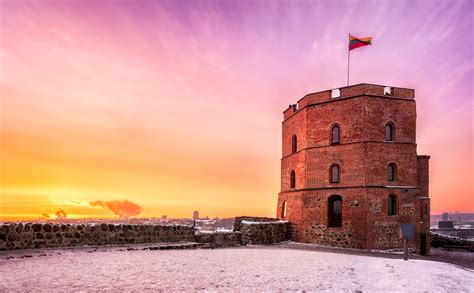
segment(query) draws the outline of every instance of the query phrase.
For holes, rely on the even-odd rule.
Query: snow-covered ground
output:
[[[302,250],[277,247],[243,247],[237,248],[206,250],[202,249],[190,250],[152,251],[148,250],[120,251],[113,249],[93,252],[89,249],[47,251],[46,255],[37,254],[27,258],[6,259],[4,254],[0,261],[0,291],[24,292],[34,290],[52,291],[103,290],[123,291],[136,290],[193,291],[197,290],[218,291],[280,291],[291,290],[322,291],[353,291],[358,290],[374,292],[395,291],[470,292],[474,292],[474,271],[446,263],[417,260],[405,261],[398,259]]]

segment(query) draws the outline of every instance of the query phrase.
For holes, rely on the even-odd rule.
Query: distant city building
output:
[[[428,187],[429,156],[417,155],[416,134],[416,109],[414,90],[410,89],[367,84],[359,84],[337,89],[308,94],[285,110],[282,125],[281,191],[278,197],[277,216],[292,223],[294,241],[364,249],[383,249],[404,247],[399,235],[402,222],[412,224],[416,232],[413,244],[423,254],[429,253],[430,239],[430,201]]]
[[[167,219],[167,215],[162,215],[161,219],[162,218],[163,219]]]
[[[439,221],[438,224],[438,228],[441,229],[452,229],[454,228],[454,224],[453,221],[446,221],[442,220],[444,221]]]
[[[199,219],[199,211],[194,211],[193,214],[193,219]]]
[[[446,211],[446,213],[443,213],[442,216],[442,221],[448,221],[449,219],[449,215]]]

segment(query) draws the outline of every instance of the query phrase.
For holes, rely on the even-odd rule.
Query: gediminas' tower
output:
[[[284,120],[282,125],[281,191],[278,197],[277,216],[293,223],[293,237],[295,241],[367,249],[383,249],[403,247],[400,237],[400,223],[412,223],[415,227],[415,239],[412,245],[423,254],[429,253],[429,229],[430,213],[428,183],[429,156],[417,156],[416,133],[416,107],[413,89],[400,88],[368,84],[360,84],[309,94],[284,111]]]

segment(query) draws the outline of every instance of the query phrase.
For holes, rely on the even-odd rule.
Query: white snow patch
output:
[[[378,257],[289,249],[274,247],[235,248],[210,250],[134,251],[102,251],[90,253],[84,250],[59,251],[62,255],[52,254],[22,259],[0,259],[0,291],[22,292],[33,291],[87,291],[96,290],[127,291],[135,290],[189,291],[201,290],[226,292],[233,291],[245,292],[252,291],[352,291],[357,290],[373,292],[395,291],[472,292],[474,285],[474,271],[445,263],[417,260],[388,259]]]
[[[253,225],[268,224],[283,223],[287,223],[289,222],[285,220],[271,221],[252,221],[244,220],[240,222],[243,224]]]
[[[234,233],[233,230],[227,229],[219,229],[215,230],[201,230],[195,231],[195,234],[229,234]]]

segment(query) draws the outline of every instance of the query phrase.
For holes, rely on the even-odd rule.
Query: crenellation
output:
[[[339,88],[312,93],[306,95],[299,100],[298,100],[297,104],[290,104],[288,108],[284,112],[284,120],[285,120],[292,116],[297,112],[307,107],[312,105],[328,103],[328,102],[363,96],[379,97],[381,98],[394,100],[399,99],[410,100],[414,100],[415,93],[413,89],[394,87],[390,87],[382,85],[368,84],[358,84]],[[339,94],[336,98],[332,96],[332,90],[339,90]],[[387,88],[391,89],[388,91],[385,89]]]

